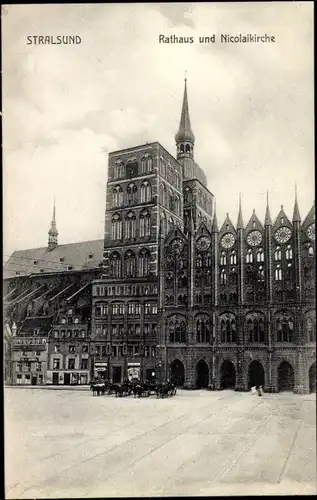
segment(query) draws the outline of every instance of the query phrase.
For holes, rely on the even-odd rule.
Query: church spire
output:
[[[53,214],[51,224],[51,226],[48,233],[49,238],[48,239],[48,248],[49,250],[53,250],[58,244],[58,233],[56,225],[56,212],[55,203],[55,199],[54,197]]]
[[[195,141],[195,137],[191,128],[187,92],[187,79],[185,75],[185,82],[183,100],[181,116],[180,122],[179,129],[175,137],[177,148],[177,158],[184,156],[193,158],[193,149]]]
[[[218,225],[216,211],[216,199],[214,202],[214,212],[212,224],[212,232],[218,232]]]
[[[293,222],[301,222],[301,218],[300,216],[298,204],[297,197],[297,186],[295,183],[295,200],[294,205],[293,218]]]
[[[265,225],[272,225],[272,222],[270,212],[269,203],[268,190],[267,192],[267,203],[266,208],[265,221]]]
[[[238,214],[237,229],[243,229],[244,227],[243,219],[242,214],[241,197],[241,193],[239,193],[239,210]]]

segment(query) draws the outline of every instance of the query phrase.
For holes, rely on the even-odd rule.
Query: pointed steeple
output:
[[[301,222],[301,218],[300,216],[298,204],[297,197],[297,186],[295,183],[295,200],[294,205],[293,218],[293,222]]]
[[[272,221],[270,213],[269,203],[268,190],[267,192],[267,203],[266,208],[265,221],[265,225],[272,225]]]
[[[216,211],[216,199],[214,202],[214,212],[212,224],[212,232],[215,233],[219,231],[218,226]]]
[[[193,148],[195,141],[195,137],[191,128],[187,92],[187,79],[185,76],[185,82],[183,100],[181,116],[178,133],[175,135],[175,139],[177,146],[177,154],[186,154],[193,157]]]
[[[51,224],[51,226],[48,233],[49,236],[48,241],[48,248],[49,250],[53,250],[58,244],[58,233],[56,225],[56,212],[55,203],[55,199],[54,197],[53,214]]]
[[[237,224],[237,229],[243,229],[244,227],[243,219],[242,214],[241,196],[241,193],[239,193],[239,208]]]

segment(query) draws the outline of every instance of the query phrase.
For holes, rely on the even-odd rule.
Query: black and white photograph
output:
[[[316,361],[314,132],[313,1],[264,2],[2,4],[3,246],[3,335],[5,496],[6,500],[73,498],[292,495],[316,495]]]

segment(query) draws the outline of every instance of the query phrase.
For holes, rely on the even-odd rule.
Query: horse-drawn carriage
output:
[[[176,385],[171,382],[161,383],[163,382],[143,382],[135,379],[131,381],[126,380],[119,384],[115,384],[105,380],[98,380],[90,384],[90,389],[92,390],[93,396],[97,395],[98,396],[106,394],[115,394],[116,397],[129,396],[133,394],[135,398],[146,397],[150,397],[151,395],[155,395],[159,398],[165,398],[176,394]]]

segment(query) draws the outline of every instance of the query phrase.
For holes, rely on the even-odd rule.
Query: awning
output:
[[[19,301],[16,301],[17,304],[29,297],[36,293],[37,292],[42,288],[45,286],[43,285],[41,285],[41,286],[31,292],[18,300]]]
[[[91,284],[89,283],[87,283],[72,295],[65,300],[68,301],[70,300],[77,295],[84,289],[89,285]]]
[[[128,363],[128,367],[140,367],[140,363]]]
[[[7,299],[13,292],[17,290],[17,287],[16,287],[10,291],[6,296],[5,298],[4,296],[4,300],[8,300]]]
[[[107,365],[107,362],[95,362],[95,368],[98,368],[107,367],[108,363]]]
[[[66,287],[53,297],[49,299],[49,302],[53,301],[55,299],[71,287],[74,286],[74,283],[72,283]]]
[[[14,303],[19,299],[29,292],[31,290],[29,289],[28,289],[24,291],[14,299],[10,302],[7,303],[7,305],[10,305]]]
[[[48,290],[38,297],[34,299],[34,302],[42,298],[49,293],[53,291],[52,290],[56,289],[58,285],[56,285],[56,286]]]

